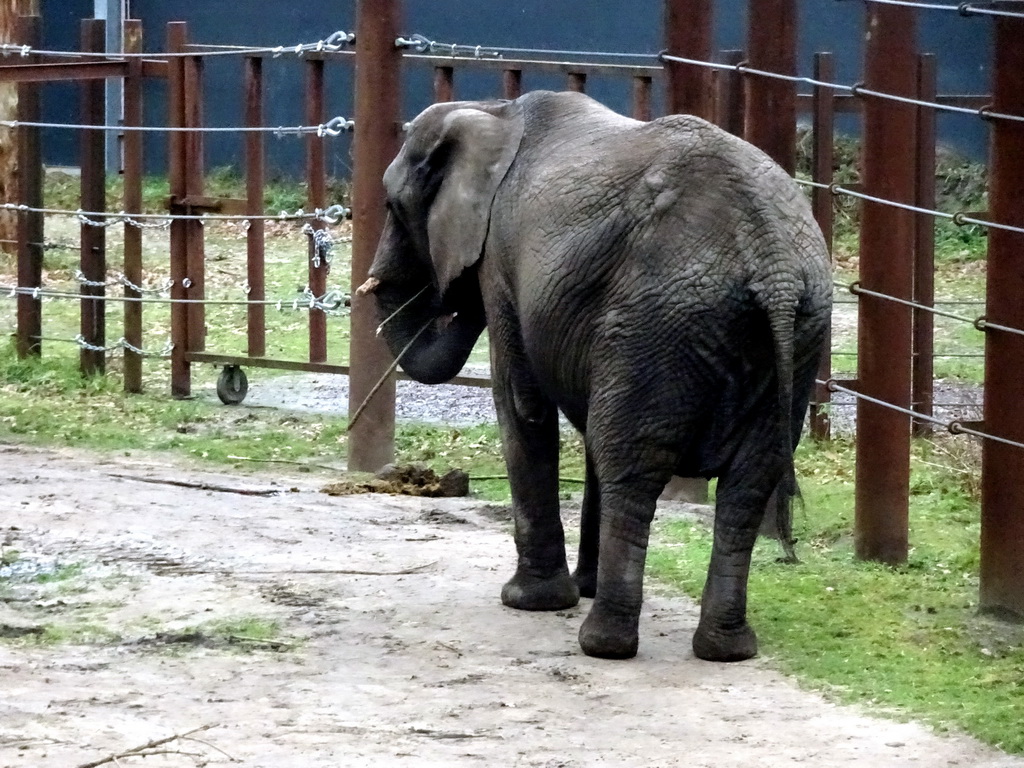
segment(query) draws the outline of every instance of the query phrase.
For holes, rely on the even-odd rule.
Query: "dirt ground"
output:
[[[80,767],[172,735],[209,725],[194,738],[155,745],[149,758],[123,757],[106,765],[186,766],[230,764],[279,768],[331,766],[770,766],[1024,766],[1024,760],[1011,758],[963,737],[939,737],[918,724],[893,722],[829,703],[768,669],[763,660],[723,666],[701,662],[689,650],[698,612],[690,600],[655,594],[646,603],[638,658],[616,663],[586,658],[575,640],[586,606],[550,614],[526,614],[501,607],[497,596],[514,563],[506,511],[471,501],[372,496],[329,497],[318,492],[329,477],[268,471],[216,472],[161,457],[107,456],[0,445],[4,500],[0,508],[0,540],[10,561],[0,603],[0,712],[0,767]],[[63,626],[63,642],[25,642],[10,635],[52,632]],[[224,626],[271,627],[262,637],[225,634]],[[205,490],[143,479],[211,486]]]

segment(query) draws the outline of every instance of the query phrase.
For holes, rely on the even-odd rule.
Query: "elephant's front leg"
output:
[[[509,607],[526,610],[557,610],[577,605],[580,593],[568,570],[558,497],[558,475],[559,447],[557,410],[537,389],[524,371],[511,372],[498,353],[495,357],[494,396],[500,424],[511,489],[518,561],[515,575],[502,588],[502,602]]]

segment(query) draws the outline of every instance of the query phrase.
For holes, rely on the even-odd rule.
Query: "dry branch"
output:
[[[345,471],[338,467],[333,467],[326,465],[299,461],[280,459],[264,459],[230,455],[226,458],[233,460],[261,463],[278,464],[291,465],[306,469],[320,469],[337,473]]]
[[[75,768],[93,768],[110,763],[117,763],[121,757],[144,756],[148,754],[158,754],[154,752],[146,752],[157,747],[179,739],[184,739],[194,734],[214,728],[217,724],[209,724],[185,732],[174,734],[168,737],[156,739],[136,747],[90,762],[80,764]]]
[[[207,571],[211,573],[216,573],[226,575],[292,575],[325,574],[379,576],[398,576],[415,574],[437,564],[438,560],[424,564],[394,571],[380,571],[349,569],[322,569],[282,570],[243,570],[221,571]]]
[[[227,638],[230,643],[248,643],[258,645],[267,646],[274,650],[284,647],[294,648],[296,644],[285,641],[273,639],[264,639],[238,635],[228,635]]]
[[[161,484],[206,491],[240,494],[240,495],[269,497],[278,495],[282,492],[278,489],[266,489],[268,490],[236,488],[200,482],[194,482],[155,478],[149,478],[108,472],[108,476],[121,479],[125,479],[154,484]]]

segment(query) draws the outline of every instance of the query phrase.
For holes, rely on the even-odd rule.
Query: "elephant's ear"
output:
[[[443,295],[450,284],[465,269],[477,262],[481,255],[488,229],[493,199],[500,184],[517,154],[525,125],[519,106],[507,105],[494,113],[474,108],[458,108],[445,116],[440,145],[446,148],[447,161],[442,182],[431,206],[428,218],[428,235],[430,254],[437,277],[439,293]]]

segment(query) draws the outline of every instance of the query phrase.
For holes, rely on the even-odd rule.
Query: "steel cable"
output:
[[[841,385],[834,379],[823,380],[817,379],[816,383],[826,387],[831,393],[840,392],[861,400],[895,411],[919,420],[928,422],[943,427],[952,434],[965,434],[1019,448],[1024,448],[1024,443],[1019,442],[1004,438],[965,426],[962,420],[946,421],[866,395],[857,391]]]

